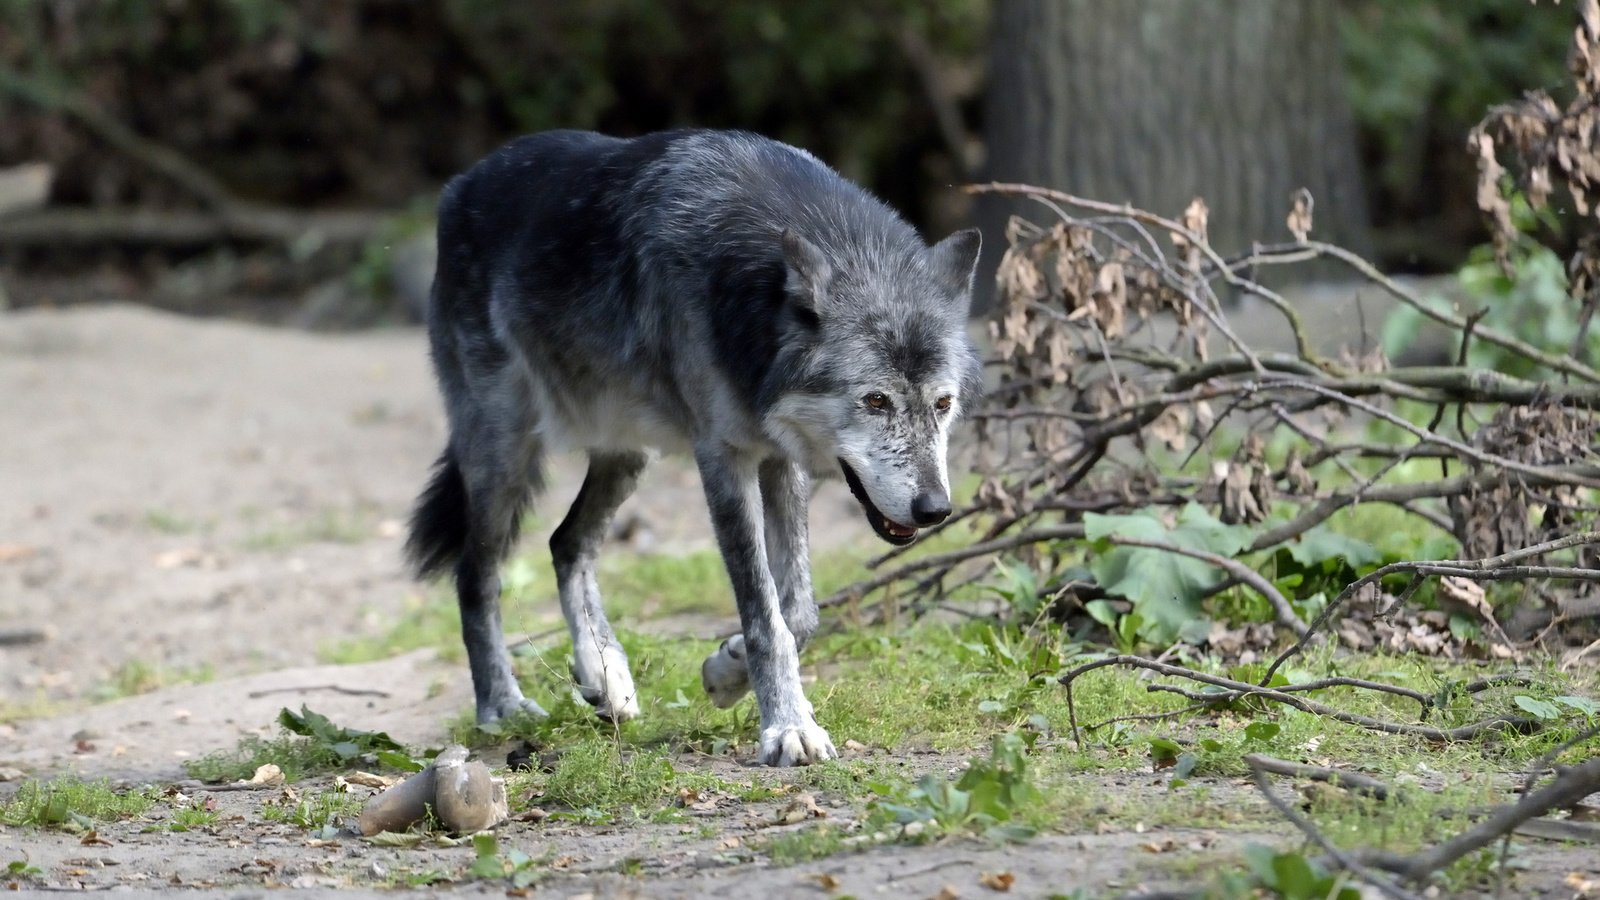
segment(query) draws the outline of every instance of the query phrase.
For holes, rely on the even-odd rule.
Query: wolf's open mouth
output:
[[[851,491],[863,508],[868,521],[880,538],[892,544],[901,546],[909,544],[915,540],[918,534],[918,528],[906,526],[892,520],[882,514],[869,497],[856,473],[843,460],[839,460],[846,481]]]

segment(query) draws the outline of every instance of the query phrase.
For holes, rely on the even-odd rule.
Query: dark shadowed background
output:
[[[510,136],[551,127],[594,128],[622,135],[681,125],[749,128],[804,146],[876,191],[928,232],[943,232],[974,217],[972,202],[953,187],[974,179],[1031,182],[1177,214],[1197,194],[1209,198],[1213,243],[1226,252],[1283,235],[1289,192],[1307,186],[1316,198],[1320,234],[1372,253],[1388,271],[1451,271],[1485,235],[1473,201],[1474,166],[1462,137],[1487,107],[1534,87],[1560,89],[1573,7],[1487,0],[1395,4],[1376,0],[1219,0],[1203,3],[1108,0],[818,0],[814,2],[642,0],[509,4],[478,0],[12,0],[0,6],[0,168],[34,177],[9,203],[0,182],[0,282],[13,307],[118,296],[196,312],[245,312],[309,325],[357,324],[394,315],[425,288],[430,207],[440,183]],[[979,218],[996,236],[1011,208],[988,208]]]

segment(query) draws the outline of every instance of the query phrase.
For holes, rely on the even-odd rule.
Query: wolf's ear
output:
[[[932,271],[951,291],[961,303],[968,304],[976,267],[981,249],[981,233],[976,227],[952,233],[929,249],[929,259]]]
[[[832,276],[831,265],[815,245],[790,229],[784,229],[781,239],[786,269],[785,293],[795,304],[820,315]]]

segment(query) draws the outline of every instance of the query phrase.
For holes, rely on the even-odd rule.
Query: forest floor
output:
[[[693,660],[736,626],[712,547],[697,478],[683,461],[660,461],[622,512],[609,552],[615,605],[659,730],[633,724],[617,735],[577,722],[571,701],[558,695],[563,633],[540,549],[582,476],[575,460],[555,464],[549,495],[508,575],[507,631],[529,636],[519,662],[558,716],[528,734],[470,735],[470,691],[445,590],[412,583],[399,557],[407,510],[444,438],[420,328],[325,335],[171,316],[123,305],[0,314],[0,633],[0,810],[45,778],[64,778],[90,792],[98,778],[139,803],[72,828],[0,823],[0,862],[17,888],[176,890],[228,897],[280,886],[363,894],[423,885],[457,894],[537,893],[555,897],[796,896],[1100,896],[1193,882],[1237,862],[1246,844],[1299,845],[1242,777],[1196,773],[1183,790],[1138,747],[1069,757],[1057,700],[1036,701],[1049,724],[1039,748],[1047,796],[1039,835],[1021,844],[952,835],[929,843],[861,833],[875,802],[928,774],[957,773],[1034,708],[1010,693],[981,713],[912,705],[897,719],[893,665],[930,667],[918,685],[929,697],[965,675],[951,655],[977,651],[960,639],[872,633],[822,644],[811,692],[845,759],[796,773],[753,767],[751,708],[719,713],[697,691]],[[540,771],[509,776],[516,818],[497,832],[504,877],[486,877],[472,845],[426,834],[399,845],[365,842],[342,829],[370,790],[343,782],[354,768],[312,771],[288,786],[216,791],[193,779],[239,748],[272,749],[280,709],[306,706],[347,727],[379,731],[418,751],[466,736],[497,772],[524,736],[556,758]],[[1411,746],[1378,764],[1446,795],[1479,774],[1472,797],[1501,800],[1516,765]],[[1600,883],[1600,858],[1591,846],[1519,841],[1517,896],[1582,896],[1581,883]],[[843,582],[876,547],[854,503],[837,482],[820,489],[811,521],[820,565]],[[1338,743],[1304,722],[1296,747],[1326,754]],[[1110,709],[1144,692],[1131,675],[1101,699]],[[977,690],[1009,691],[998,668]],[[1368,809],[1346,817],[1357,831],[1375,821]]]

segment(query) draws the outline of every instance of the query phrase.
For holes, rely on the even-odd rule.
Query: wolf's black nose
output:
[[[943,491],[922,492],[914,497],[911,510],[914,524],[920,527],[930,526],[940,523],[950,515],[951,509],[948,497]]]

